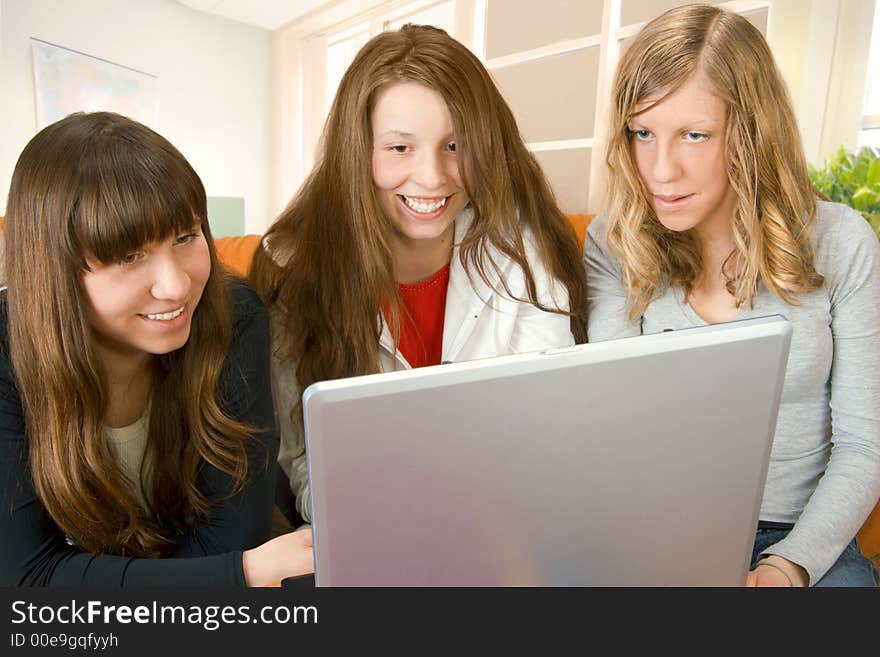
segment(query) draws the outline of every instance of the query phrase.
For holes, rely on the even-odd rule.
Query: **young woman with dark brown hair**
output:
[[[319,161],[297,195],[269,231],[253,262],[252,280],[273,315],[273,380],[282,431],[280,462],[289,477],[299,513],[308,521],[310,509],[299,397],[304,388],[315,381],[563,346],[585,340],[585,283],[577,236],[557,206],[545,177],[523,142],[511,112],[485,68],[470,51],[439,28],[409,25],[377,36],[363,47],[342,79],[325,127]]]
[[[258,297],[243,284],[226,278],[218,266],[207,220],[206,193],[195,171],[169,142],[145,126],[113,113],[74,114],[40,131],[23,150],[13,173],[7,211],[8,288],[0,293],[0,579],[3,585],[262,585],[312,570],[310,533],[296,532],[267,541],[273,504],[277,436],[268,377],[268,316]]]

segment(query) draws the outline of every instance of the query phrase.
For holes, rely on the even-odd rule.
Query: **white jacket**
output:
[[[452,257],[445,312],[441,360],[445,363],[464,361],[573,345],[574,339],[570,330],[570,318],[566,315],[542,311],[528,302],[518,301],[514,298],[527,298],[525,278],[522,270],[491,245],[488,250],[498,268],[486,267],[492,285],[487,285],[475,271],[470,281],[459,256],[459,247],[455,246]],[[296,381],[294,363],[281,363],[277,357],[277,349],[273,349],[272,366],[272,382],[275,405],[278,413],[281,442],[278,460],[289,480],[298,513],[309,523],[311,510],[302,420],[293,423],[290,417],[293,406],[299,401],[302,391]],[[538,257],[530,231],[524,229],[526,253],[536,285],[539,301],[545,306],[569,310],[567,288],[551,277]],[[394,351],[392,336],[384,318],[380,318],[382,329],[380,340],[380,369],[384,372],[411,368],[401,353]],[[455,220],[455,244],[460,244],[473,219],[472,209],[466,208]],[[501,277],[507,282],[512,298],[505,293]],[[277,323],[273,322],[273,330],[277,330]]]

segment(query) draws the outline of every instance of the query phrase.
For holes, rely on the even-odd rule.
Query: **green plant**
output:
[[[880,152],[869,147],[864,147],[854,154],[841,146],[835,155],[828,159],[820,169],[809,164],[809,175],[816,189],[833,201],[844,203],[861,213],[880,237]]]

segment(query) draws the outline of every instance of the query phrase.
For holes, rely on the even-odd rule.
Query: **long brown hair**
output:
[[[460,244],[460,258],[469,276],[475,273],[490,285],[488,246],[493,245],[525,272],[528,302],[550,312],[560,311],[539,304],[534,278],[526,256],[521,223],[530,228],[542,262],[569,292],[572,333],[580,343],[586,340],[586,287],[578,238],[557,205],[536,160],[525,147],[512,114],[485,68],[473,54],[442,30],[427,26],[406,25],[402,29],[377,35],[362,48],[343,77],[324,128],[319,159],[300,191],[266,234],[263,247],[257,251],[250,275],[255,288],[281,321],[283,329],[279,338],[283,357],[296,363],[297,380],[304,387],[316,381],[379,371],[380,306],[385,298],[400,308],[389,239],[390,227],[377,199],[372,178],[372,141],[370,114],[379,89],[392,82],[415,82],[437,91],[444,98],[453,121],[461,176],[474,213],[474,221]]]
[[[797,303],[796,295],[819,288],[825,279],[814,270],[811,231],[816,212],[815,194],[809,179],[799,131],[787,89],[763,35],[745,17],[708,5],[690,5],[672,9],[647,24],[628,47],[619,62],[614,81],[606,160],[608,167],[608,246],[621,262],[623,281],[628,291],[631,321],[640,317],[650,300],[671,285],[690,290],[703,271],[701,245],[694,231],[679,233],[665,228],[656,218],[641,183],[633,157],[628,121],[664,99],[700,71],[726,106],[726,146],[729,182],[737,197],[733,223],[735,249],[724,265],[727,287],[739,306],[755,297],[759,280],[787,303]],[[659,98],[646,108],[643,101],[658,94]]]
[[[224,415],[215,394],[231,336],[231,305],[210,235],[204,187],[194,170],[171,144],[149,128],[115,113],[74,114],[43,129],[27,144],[14,169],[8,201],[6,257],[7,262],[10,354],[25,415],[31,471],[36,493],[57,525],[79,547],[89,552],[158,557],[170,551],[174,537],[195,517],[205,513],[211,503],[199,489],[199,474],[208,463],[231,475],[236,490],[242,485],[248,469],[244,441],[254,430]],[[108,264],[148,243],[190,231],[194,217],[199,221],[210,251],[211,273],[193,317],[190,338],[181,349],[153,358],[153,381],[148,439],[140,478],[150,507],[142,510],[109,445],[104,426],[109,388],[97,353],[82,281],[87,255]]]

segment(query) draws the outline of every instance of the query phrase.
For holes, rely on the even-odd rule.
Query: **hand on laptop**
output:
[[[276,585],[286,578],[314,572],[313,544],[311,526],[273,538],[260,546],[243,552],[242,564],[246,582],[249,587]]]
[[[760,560],[755,569],[747,574],[746,587],[806,587],[808,580],[808,575],[802,567],[778,555],[771,555]]]

